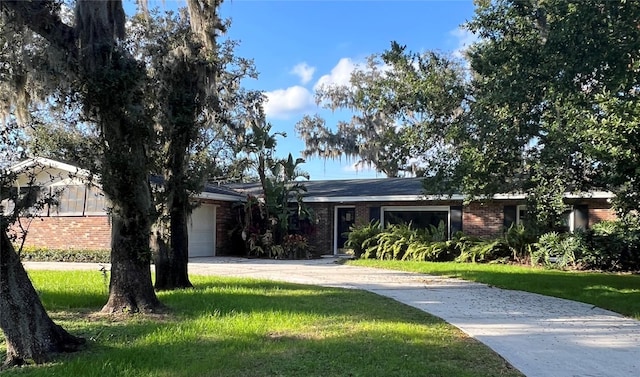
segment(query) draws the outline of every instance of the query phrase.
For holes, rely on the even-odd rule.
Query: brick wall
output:
[[[604,199],[600,200],[593,200],[588,203],[588,211],[589,225],[590,227],[596,223],[601,221],[610,220],[615,220],[617,217],[614,210],[611,208],[611,204]]]
[[[48,217],[28,219],[23,219],[23,224],[27,221],[32,220],[29,226],[25,246],[42,247],[53,249],[110,249],[111,233],[111,225],[108,216],[88,216],[86,217]],[[16,228],[12,229],[15,233]]]
[[[309,238],[309,243],[314,249],[314,253],[325,254],[333,254],[333,240],[334,228],[333,224],[334,220],[334,204],[320,203],[309,203],[309,207],[313,210],[315,218],[315,232]]]
[[[231,241],[231,233],[236,225],[236,213],[231,202],[217,201],[209,200],[208,203],[216,204],[216,255],[232,255],[243,254],[235,250],[232,242]]]
[[[512,205],[512,203],[502,203],[488,202],[484,203],[475,202],[463,207],[463,218],[462,225],[463,233],[474,236],[494,236],[502,233],[504,225],[504,205]]]

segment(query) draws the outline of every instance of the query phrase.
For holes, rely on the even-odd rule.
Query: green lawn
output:
[[[196,289],[161,293],[159,298],[171,308],[171,314],[157,317],[135,316],[126,320],[116,320],[94,314],[106,300],[106,282],[99,272],[53,272],[31,271],[31,275],[44,303],[56,321],[72,332],[88,339],[88,348],[82,352],[64,356],[47,365],[26,367],[2,372],[6,376],[168,376],[443,376],[522,376],[492,351],[444,322],[421,311],[368,292],[252,280],[208,277],[191,277]]]
[[[503,288],[526,291],[584,302],[617,312],[636,319],[640,319],[640,274],[618,274],[591,272],[577,272],[550,270],[520,266],[493,264],[456,263],[393,261],[363,260],[348,261],[350,265],[401,270],[428,274],[449,276],[484,283]]]

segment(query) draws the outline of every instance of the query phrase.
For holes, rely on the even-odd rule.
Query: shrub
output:
[[[426,261],[452,261],[459,252],[455,241],[446,240],[446,227],[442,221],[437,227],[432,225],[427,229],[416,229],[412,228],[411,224],[394,224],[365,240],[362,244],[365,258]]]
[[[308,243],[307,239],[303,235],[295,234],[290,234],[283,237],[282,249],[286,259],[310,259],[312,256]]]
[[[375,254],[375,258],[384,260],[389,259],[394,259],[398,260],[402,259],[409,245],[415,242],[420,242],[425,243],[431,240],[428,231],[424,230],[417,230],[412,228],[410,224],[393,224],[386,229],[375,236],[375,244],[369,247],[365,253],[368,258]]]
[[[511,250],[503,238],[498,238],[496,239],[487,239],[483,240],[479,239],[473,239],[465,242],[461,248],[460,246],[460,254],[455,259],[456,262],[460,262],[487,263],[497,261],[504,261],[509,259],[512,253]]]
[[[587,249],[581,259],[581,261],[587,268],[614,271],[636,271],[640,270],[640,227],[636,218],[625,218],[621,220],[609,221],[605,221],[595,224],[586,234]]]
[[[22,249],[20,256],[23,261],[54,262],[82,262],[105,263],[110,263],[110,250],[64,249],[52,249],[41,247],[27,247],[27,246]]]
[[[362,257],[366,250],[365,241],[374,237],[382,231],[379,221],[375,220],[365,225],[352,225],[348,234],[347,240],[345,243],[345,247],[353,250],[353,253],[356,258]]]
[[[523,262],[528,259],[533,251],[538,238],[535,232],[531,231],[522,224],[514,225],[509,227],[504,237],[505,242],[511,253],[512,259],[517,262]]]
[[[532,253],[531,264],[539,264],[551,268],[563,269],[572,268],[583,268],[582,258],[587,249],[583,234],[580,232],[569,234],[562,234],[555,232],[549,232],[541,236],[537,244],[537,249]]]

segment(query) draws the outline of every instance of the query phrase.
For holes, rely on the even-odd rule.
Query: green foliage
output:
[[[472,95],[465,141],[459,148],[461,157],[457,173],[464,191],[472,196],[510,192],[524,192],[535,198],[537,203],[546,203],[539,220],[550,230],[554,230],[555,216],[561,213],[561,203],[556,200],[563,193],[606,188],[617,193],[615,204],[624,214],[640,208],[638,169],[640,157],[636,147],[640,141],[640,92],[637,87],[640,64],[640,30],[637,26],[640,15],[640,3],[621,0],[603,2],[596,0],[571,1],[559,0],[537,1],[501,0],[478,2],[474,18],[465,26],[481,38],[467,51],[472,71]]]
[[[365,246],[365,241],[374,237],[382,231],[379,221],[375,220],[365,225],[352,225],[349,230],[345,247],[352,250],[355,257],[360,258],[365,253],[367,246]]]
[[[451,131],[459,118],[465,93],[463,81],[464,74],[461,65],[441,54],[431,51],[418,54],[410,52],[396,42],[392,42],[391,48],[383,53],[371,56],[368,60],[366,67],[354,69],[348,85],[320,87],[316,94],[317,102],[332,110],[346,109],[357,114],[348,121],[339,121],[337,126],[327,126],[325,120],[319,116],[306,116],[296,124],[296,131],[306,145],[304,156],[336,159],[344,156],[357,158],[357,166],[371,166],[390,177],[394,177],[426,169],[431,164],[453,159],[453,149],[447,148],[456,133]]]
[[[542,265],[546,267],[560,269],[574,269],[581,268],[582,264],[583,256],[587,250],[583,233],[563,234],[555,232],[550,232],[540,236],[536,249],[532,254],[530,262],[534,265]]]
[[[390,259],[401,260],[417,260],[440,261],[453,260],[458,252],[459,245],[457,241],[452,241],[446,240],[446,227],[442,221],[438,227],[430,226],[429,229],[416,229],[410,224],[393,224],[371,237],[362,242],[362,246],[366,250],[362,257],[367,258],[374,258],[384,260]]]
[[[309,175],[299,167],[305,162],[302,158],[294,159],[290,152],[285,160],[274,157],[277,143],[277,136],[286,136],[280,133],[270,133],[272,125],[264,121],[263,113],[252,123],[252,131],[247,137],[243,151],[248,155],[259,178],[262,191],[260,200],[256,197],[249,197],[238,219],[238,230],[242,235],[249,255],[276,258],[309,258],[313,256],[305,237],[314,230],[312,226],[299,226],[310,222],[313,215],[311,209],[301,200],[306,188],[300,178],[309,179]],[[296,236],[305,238],[304,242]],[[292,230],[292,225],[297,228]]]
[[[498,238],[496,239],[490,239],[486,240],[482,239],[459,240],[460,246],[459,245],[460,253],[455,259],[455,261],[463,263],[467,262],[478,263],[486,263],[498,261],[507,261],[512,254],[506,242],[503,238]]]
[[[604,221],[596,224],[587,232],[586,237],[588,248],[582,258],[582,262],[586,268],[598,269],[610,271],[640,271],[640,226],[636,217],[626,217],[621,220],[611,221]]]
[[[402,259],[406,250],[411,243],[423,241],[430,242],[430,238],[425,230],[416,230],[412,228],[410,224],[393,224],[382,232],[375,236],[375,244],[367,248],[365,258],[373,256],[378,259]]]
[[[20,256],[23,261],[48,262],[81,262],[104,263],[110,263],[110,250],[75,249],[53,249],[37,247],[24,246],[21,251]]]
[[[517,262],[525,262],[530,256],[534,248],[534,245],[537,240],[537,234],[531,231],[521,223],[517,225],[512,225],[507,231],[504,237],[505,242],[512,255],[512,259]]]

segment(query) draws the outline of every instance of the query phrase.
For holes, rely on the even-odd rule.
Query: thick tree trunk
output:
[[[159,240],[156,258],[156,277],[155,288],[158,290],[167,290],[193,287],[188,276],[188,228],[187,223],[189,214],[186,206],[175,203],[171,210],[169,229],[170,231],[169,244]]]
[[[22,365],[28,362],[42,363],[47,361],[56,353],[76,351],[84,343],[83,339],[75,337],[51,320],[44,308],[5,231],[1,229],[0,256],[0,325],[5,337],[7,348],[7,354],[4,366]]]
[[[148,313],[161,311],[165,309],[156,296],[151,280],[149,238],[149,232],[140,232],[140,230],[149,229],[148,225],[140,224],[130,218],[126,221],[121,218],[114,217],[112,235],[111,270],[108,301],[102,309],[102,313],[134,313],[139,312]]]

